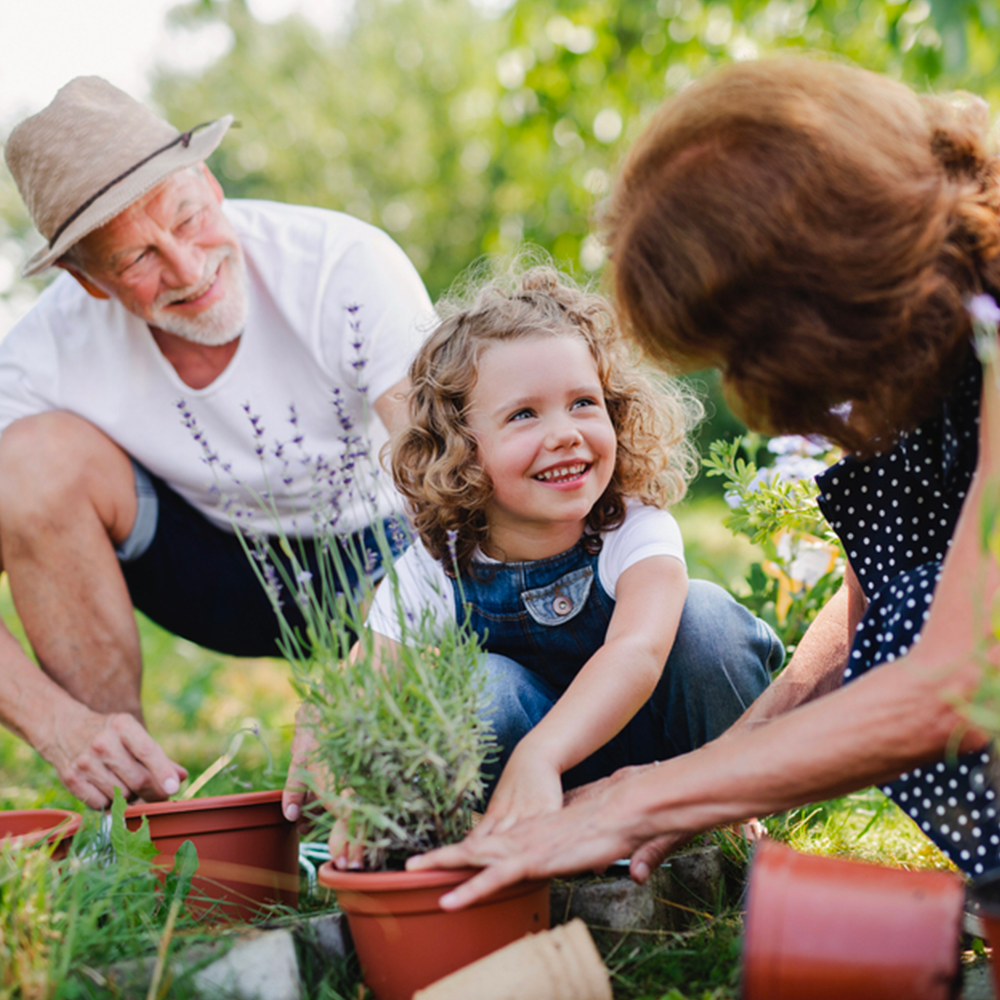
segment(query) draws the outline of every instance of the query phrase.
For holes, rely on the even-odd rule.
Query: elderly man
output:
[[[67,83],[47,108],[17,126],[5,146],[7,164],[46,244],[26,265],[26,276],[56,265],[65,271],[0,344],[0,558],[40,670],[0,625],[0,720],[49,759],[67,788],[93,808],[105,806],[116,788],[152,800],[173,794],[187,774],[145,731],[140,698],[142,664],[133,607],[180,635],[225,653],[273,655],[279,626],[219,498],[229,492],[252,530],[275,533],[274,521],[248,501],[267,492],[284,531],[309,534],[312,521],[302,522],[313,487],[307,455],[326,455],[334,467],[345,450],[345,426],[368,436],[375,451],[401,417],[405,372],[432,307],[419,277],[400,249],[384,233],[339,213],[263,202],[229,202],[204,163],[233,121],[230,115],[182,134],[107,82],[91,76]],[[345,491],[337,530],[356,538],[395,510],[395,496],[385,489],[364,501]]]

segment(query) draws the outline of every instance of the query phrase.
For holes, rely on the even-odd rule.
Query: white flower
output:
[[[823,462],[810,456],[798,454],[787,454],[778,456],[774,466],[778,478],[787,482],[810,480],[826,470],[828,466]]]
[[[821,454],[829,450],[830,446],[829,442],[817,437],[813,438],[797,435],[784,435],[770,439],[767,446],[769,451],[777,455],[787,455],[792,454],[808,456],[813,456]]]

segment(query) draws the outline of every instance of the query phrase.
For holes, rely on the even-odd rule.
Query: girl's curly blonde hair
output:
[[[549,266],[535,266],[523,272],[512,267],[505,276],[494,276],[457,302],[438,304],[442,321],[422,347],[410,369],[409,428],[392,443],[391,466],[396,486],[408,501],[412,523],[428,551],[449,569],[466,570],[475,551],[487,542],[486,508],[494,488],[482,465],[467,418],[482,353],[492,345],[534,336],[579,336],[586,342],[595,360],[608,412],[617,437],[616,466],[609,486],[587,516],[587,527],[595,533],[617,527],[624,518],[626,496],[661,508],[680,500],[697,466],[688,431],[702,415],[701,403],[678,382],[666,380],[656,386],[639,370],[621,334],[613,310],[603,297],[578,289],[569,278]]]

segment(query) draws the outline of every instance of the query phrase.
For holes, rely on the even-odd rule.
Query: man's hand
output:
[[[38,748],[43,757],[55,766],[59,777],[68,790],[92,808],[101,809],[111,804],[116,787],[122,790],[128,800],[160,801],[176,793],[187,774],[186,769],[169,759],[162,749],[135,717],[127,713],[99,714],[82,706],[71,718],[63,717],[50,742]]]

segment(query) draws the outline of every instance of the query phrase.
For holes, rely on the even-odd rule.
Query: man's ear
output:
[[[63,269],[73,276],[77,281],[92,297],[102,300],[107,300],[111,298],[110,294],[106,292],[98,286],[80,270],[71,265],[58,261],[54,265]]]

